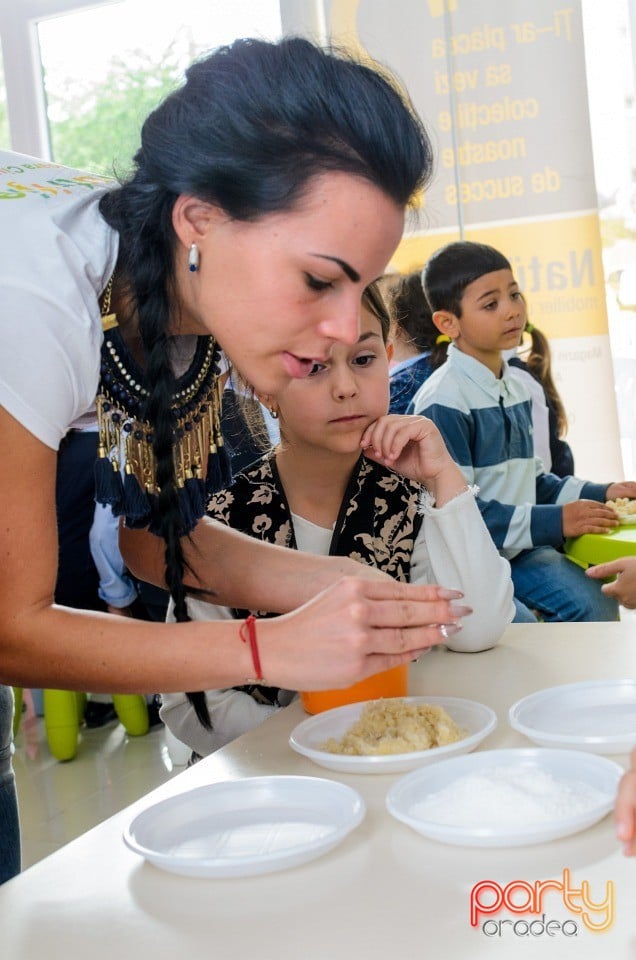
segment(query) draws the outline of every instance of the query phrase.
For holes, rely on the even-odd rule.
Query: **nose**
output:
[[[342,343],[346,345],[352,345],[356,343],[360,334],[360,297],[352,296],[345,301],[342,300],[326,308],[325,314],[319,323],[318,329],[321,336],[332,341]]]
[[[357,395],[358,391],[357,381],[354,372],[347,361],[335,365],[332,369],[332,390],[334,398],[338,400],[344,400],[349,399]]]
[[[516,317],[521,317],[525,312],[525,303],[521,300],[517,298],[511,298],[510,303],[509,312],[511,316]]]

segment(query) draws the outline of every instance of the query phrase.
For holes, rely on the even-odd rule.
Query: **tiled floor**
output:
[[[113,721],[103,728],[82,730],[77,756],[71,761],[62,763],[54,759],[49,752],[42,718],[22,726],[17,735],[14,761],[21,817],[23,870],[139,798],[183,769],[173,765],[166,742],[163,725],[152,729],[146,736],[129,737],[120,723]]]

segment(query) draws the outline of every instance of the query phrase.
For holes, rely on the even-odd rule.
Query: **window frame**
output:
[[[113,4],[118,0],[33,0],[0,0],[0,42],[2,49],[11,150],[45,159],[51,159],[51,149],[37,27],[38,21],[49,18]]]
[[[40,20],[116,4],[122,0],[0,0],[0,45],[2,49],[7,101],[7,110],[11,150],[44,159],[52,160],[52,154],[37,27]],[[307,32],[324,39],[324,14],[321,0],[279,0],[283,33]]]

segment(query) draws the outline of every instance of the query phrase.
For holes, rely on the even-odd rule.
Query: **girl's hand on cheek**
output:
[[[426,484],[434,480],[445,470],[454,464],[436,425],[429,419],[419,416],[386,415],[378,419],[367,428],[361,439],[361,445],[365,455],[370,459],[379,462],[412,480]]]

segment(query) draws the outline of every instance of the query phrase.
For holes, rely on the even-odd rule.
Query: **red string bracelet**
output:
[[[254,615],[249,615],[239,630],[240,639],[245,643],[249,643],[256,680],[261,683],[264,679],[260,659],[257,640],[256,629],[256,619]],[[254,680],[248,679],[247,682],[255,682]]]

